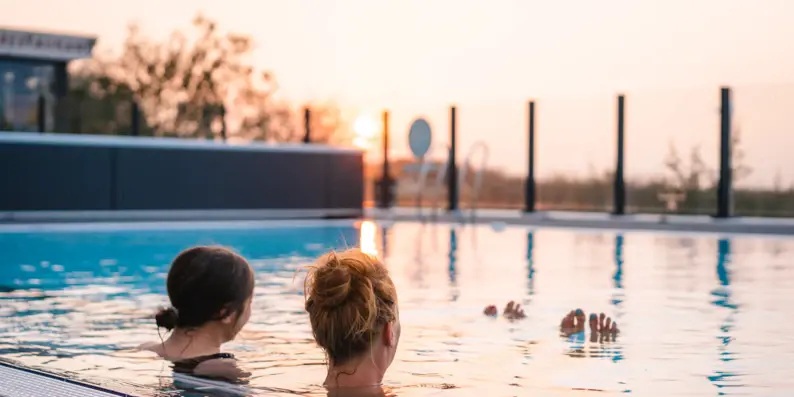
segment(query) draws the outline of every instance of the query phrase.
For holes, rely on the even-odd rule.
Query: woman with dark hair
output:
[[[174,371],[198,376],[236,380],[249,375],[238,368],[232,354],[221,352],[221,345],[234,339],[250,318],[254,284],[254,273],[246,259],[223,247],[200,246],[185,250],[174,259],[167,277],[167,290],[171,306],[160,310],[155,317],[157,327],[171,332],[167,339],[143,344],[139,349],[151,351],[174,364]]]

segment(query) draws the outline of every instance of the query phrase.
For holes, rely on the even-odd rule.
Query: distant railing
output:
[[[557,210],[608,212],[618,216],[633,213],[697,214],[725,218],[738,215],[794,217],[794,163],[780,163],[776,166],[784,175],[769,174],[769,165],[758,166],[767,172],[754,172],[751,182],[744,179],[760,156],[767,156],[765,147],[780,160],[783,146],[791,145],[790,134],[780,132],[792,126],[785,124],[786,113],[779,106],[770,111],[774,99],[758,90],[745,91],[751,99],[741,103],[740,109],[754,108],[733,121],[734,91],[726,86],[712,91],[652,92],[648,95],[618,95],[613,102],[609,97],[583,103],[574,101],[574,107],[545,105],[542,101],[529,101],[526,114],[528,146],[524,149],[527,168],[524,174],[509,168],[516,163],[516,142],[523,149],[518,131],[502,131],[507,123],[500,117],[519,117],[501,113],[505,107],[490,106],[487,114],[470,116],[474,106],[449,107],[449,151],[455,154],[459,141],[457,115],[475,127],[467,126],[466,131],[499,126],[499,153],[491,153],[490,167],[495,160],[498,164],[492,168],[482,167],[476,178],[471,178],[471,158],[453,159],[446,172],[458,171],[463,178],[447,178],[447,208],[454,211],[460,208],[478,209],[484,206],[503,208],[522,208],[525,212]],[[766,133],[770,139],[752,136],[756,157],[747,162],[741,141],[741,128],[748,123],[754,123],[753,134]],[[539,132],[544,150],[539,155],[544,164],[537,165],[535,137]],[[568,138],[580,140],[560,145],[560,134],[579,134]],[[647,150],[653,150],[653,160],[643,158],[646,153],[636,153],[640,144]],[[543,129],[536,130],[535,113],[543,120]],[[659,161],[660,171],[651,170],[649,161]],[[396,201],[400,206],[415,197],[398,197]],[[468,197],[464,191],[467,182],[475,187]],[[569,163],[580,164],[580,170],[571,172]],[[611,153],[606,166],[603,161],[604,152]],[[433,109],[438,124],[442,112]],[[553,162],[556,167],[551,170],[544,165]],[[666,134],[684,142],[681,146]],[[626,150],[626,141],[633,145],[630,151]],[[672,182],[678,191],[669,191]],[[794,86],[790,86],[785,92],[794,92]],[[593,166],[594,159],[602,163]],[[441,208],[437,202],[431,208]],[[424,207],[420,199],[416,205]]]

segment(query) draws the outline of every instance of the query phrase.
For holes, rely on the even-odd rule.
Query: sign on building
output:
[[[96,41],[94,37],[71,36],[47,33],[30,32],[7,29],[0,29],[0,56],[6,56],[22,58],[31,58],[58,61],[67,61],[84,58],[90,58]]]

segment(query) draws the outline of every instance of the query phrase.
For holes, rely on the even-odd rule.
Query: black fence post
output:
[[[450,147],[447,176],[448,204],[448,211],[456,211],[459,209],[458,196],[458,176],[456,160],[456,142],[457,138],[456,123],[456,107],[454,105],[450,109]]]
[[[536,199],[535,166],[535,101],[529,101],[528,106],[528,170],[527,179],[525,185],[525,199],[524,212],[530,213],[535,211]]]
[[[221,129],[221,137],[224,142],[226,142],[228,137],[228,132],[227,128],[226,115],[227,114],[226,107],[225,105],[221,105],[220,109]]]
[[[311,143],[311,111],[309,107],[304,107],[304,135],[303,142],[309,144],[307,143]]]
[[[37,116],[38,132],[42,133],[46,132],[46,102],[45,98],[43,94],[39,94],[37,102]]]
[[[140,109],[137,101],[133,100],[131,104],[131,136],[140,136]]]
[[[728,87],[721,87],[721,106],[720,110],[721,114],[720,133],[720,164],[719,179],[717,191],[717,218],[727,218],[732,216],[732,169],[731,146],[732,142],[731,111],[731,89]]]
[[[382,176],[385,179],[391,179],[390,166],[389,154],[390,148],[389,146],[390,142],[389,119],[390,115],[388,111],[383,111],[382,116],[383,142],[383,153]]]
[[[624,149],[625,141],[624,137],[625,119],[625,99],[624,95],[619,95],[617,99],[617,139],[616,162],[613,190],[613,214],[618,215],[625,215],[626,191],[624,176]]]
[[[383,159],[382,164],[382,175],[380,180],[376,181],[376,203],[378,207],[384,209],[389,208],[392,206],[394,199],[394,188],[395,182],[390,173],[389,148],[389,111],[384,111],[382,115],[382,125],[383,131],[382,138],[383,142],[382,149],[382,155]]]

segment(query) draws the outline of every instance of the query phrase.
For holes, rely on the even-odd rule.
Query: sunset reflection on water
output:
[[[237,340],[227,346],[253,374],[249,386],[253,395],[323,394],[320,384],[325,375],[325,355],[315,346],[303,307],[301,268],[327,249],[343,249],[357,242],[364,251],[383,258],[398,289],[403,330],[398,355],[384,382],[399,396],[441,395],[454,396],[571,395],[598,389],[609,395],[629,391],[645,396],[709,395],[719,390],[748,394],[794,391],[794,382],[787,375],[794,356],[794,338],[787,328],[794,313],[794,269],[794,241],[785,238],[609,232],[407,223],[390,225],[364,221],[312,226],[237,230],[133,231],[81,233],[0,233],[1,286],[16,290],[0,293],[0,352],[2,358],[147,396],[176,389],[169,366],[151,355],[131,350],[138,344],[160,338],[150,316],[165,300],[164,282],[170,259],[187,245],[211,243],[229,245],[250,259],[257,273],[253,316]],[[574,308],[605,312],[621,324],[622,333],[616,342],[603,344],[559,339],[557,330],[562,314]],[[516,323],[481,316],[485,304],[502,305],[511,298],[524,304],[528,319]]]

